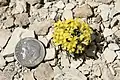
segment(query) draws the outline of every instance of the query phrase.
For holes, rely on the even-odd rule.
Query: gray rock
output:
[[[50,65],[47,63],[43,63],[39,65],[36,69],[34,73],[35,78],[38,80],[51,80],[53,78],[54,74],[54,72]]]
[[[112,50],[119,50],[120,49],[118,45],[115,43],[110,43],[109,45],[108,43],[108,48]]]
[[[23,0],[14,0],[16,1],[11,1],[11,4],[8,6],[12,7],[15,6],[15,9],[14,7],[11,13],[14,14],[12,15],[22,13],[27,11],[27,6],[25,1]]]
[[[58,1],[55,5],[57,8],[62,9],[66,6],[65,5],[62,1]]]
[[[70,66],[69,60],[67,54],[66,56],[66,52],[65,51],[62,55],[61,60],[61,66],[68,67]]]
[[[6,0],[0,0],[0,7],[3,6],[7,5],[8,3],[8,1]]]
[[[46,35],[48,32],[48,28],[50,28],[53,24],[54,21],[52,20],[46,20],[41,22],[35,21],[33,24],[29,25],[29,29],[32,30],[34,30],[37,35]]]
[[[95,0],[96,2],[108,4],[109,3],[113,1],[111,0]]]
[[[111,29],[107,28],[105,28],[103,32],[104,37],[105,37],[109,36],[113,34],[113,31]]]
[[[49,48],[51,49],[46,49],[46,55],[44,60],[50,60],[55,58],[55,48]]]
[[[56,12],[52,12],[50,16],[50,18],[54,20],[57,14]]]
[[[99,65],[95,65],[94,63],[93,68],[93,75],[96,76],[101,76],[102,73]]]
[[[7,43],[9,38],[10,38],[11,34],[11,32],[5,29],[0,29],[0,47],[2,47],[3,48],[6,44]]]
[[[120,9],[119,4],[120,4],[120,0],[116,0],[115,5],[115,11],[116,9],[119,13]]]
[[[26,37],[35,37],[34,32],[32,31],[29,32],[29,30],[21,28],[16,28],[13,32],[11,37],[3,52],[1,54],[4,56],[13,55],[15,48],[16,45],[21,38],[22,35],[29,33],[29,34],[25,36]],[[23,37],[23,38],[24,38],[24,37]]]
[[[68,9],[72,9],[76,6],[75,5],[71,3],[67,3],[69,4],[66,4],[65,10]]]
[[[78,68],[82,73],[86,75],[90,73],[90,69],[91,70],[89,65],[85,64],[84,64]]]
[[[27,26],[29,24],[28,13],[20,13],[22,14],[15,15],[15,19],[16,18],[14,23],[16,24],[14,25],[19,25],[20,27],[25,26]]]
[[[0,55],[0,69],[1,69],[6,65],[6,61],[2,55]]]
[[[117,59],[120,59],[120,51],[116,51],[117,57]]]
[[[104,4],[103,4],[99,6],[98,5],[98,10],[100,10],[100,14],[103,20],[103,21],[107,21],[109,17],[110,7],[108,5]]]
[[[43,0],[24,0],[27,2],[32,5],[37,4],[35,3],[39,3]]]
[[[78,8],[75,8],[74,12],[75,16],[75,17],[79,17],[86,18],[92,16],[93,14],[92,10],[90,6],[86,4],[83,5]]]
[[[119,30],[114,33],[119,39],[120,37],[120,30]]]
[[[63,18],[67,19],[65,20],[69,19],[73,19],[73,14],[71,10],[65,10],[63,13]]]
[[[14,19],[11,17],[7,18],[4,22],[4,26],[7,28],[12,27],[14,24]]]
[[[107,63],[110,63],[114,61],[117,56],[117,54],[113,51],[108,48],[107,47],[103,53],[104,55],[105,60],[106,58]]]
[[[77,68],[83,63],[83,59],[82,58],[75,60],[71,58],[70,62],[71,64],[70,63],[71,67],[76,68]]]
[[[26,80],[35,80],[32,72],[28,71],[26,72],[24,72],[23,75],[23,79]]]

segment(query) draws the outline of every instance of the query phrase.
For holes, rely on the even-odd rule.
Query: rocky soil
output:
[[[0,0],[0,80],[120,80],[120,0]],[[64,51],[60,51],[57,47],[55,48],[51,43],[52,34],[53,30],[53,23],[60,19],[62,20],[74,18],[78,18],[78,17],[82,18],[85,21],[93,28],[94,32],[92,36],[92,42],[85,52],[87,54],[83,55],[76,55],[75,57],[69,56]],[[43,42],[45,46],[46,50],[46,55],[44,59],[41,64],[34,68],[27,68],[23,66],[17,61],[15,56],[14,56],[16,44],[18,43],[20,39],[26,38],[27,37],[32,37],[37,39]]]

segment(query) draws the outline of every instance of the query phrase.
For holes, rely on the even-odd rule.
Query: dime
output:
[[[38,65],[44,58],[45,54],[45,48],[41,41],[39,41],[36,39],[29,37],[22,39],[17,43],[15,50],[15,56],[18,61],[18,63],[19,61],[21,65],[28,67],[34,67]]]

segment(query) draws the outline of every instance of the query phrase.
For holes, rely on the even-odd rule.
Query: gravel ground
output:
[[[0,80],[120,80],[120,0],[0,0]],[[67,55],[66,52],[58,50],[58,48],[53,46],[51,43],[52,36],[53,30],[53,24],[60,19],[63,20],[70,19],[73,18],[81,18],[91,26],[94,32],[92,36],[92,42],[89,46],[85,52],[87,54],[83,55],[77,55],[77,57],[72,57]],[[17,43],[21,40],[26,37],[30,37],[35,38],[42,42],[45,48],[46,52],[46,54],[44,58],[40,64],[34,67],[30,68],[23,66],[19,62],[16,58],[15,54],[15,50]],[[29,60],[33,61],[31,60],[37,57],[33,57],[29,56],[30,57],[26,57],[23,55],[21,55],[28,59],[26,59],[22,61]]]

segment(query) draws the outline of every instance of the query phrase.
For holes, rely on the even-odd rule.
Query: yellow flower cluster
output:
[[[85,49],[86,46],[89,45],[90,41],[91,43],[91,38],[92,30],[89,26],[88,24],[81,20],[82,19],[76,18],[78,19],[71,19],[63,21],[59,21],[54,24],[54,28],[53,39],[53,43],[57,46],[61,46],[62,48],[63,49],[69,52],[70,53],[82,53]]]

